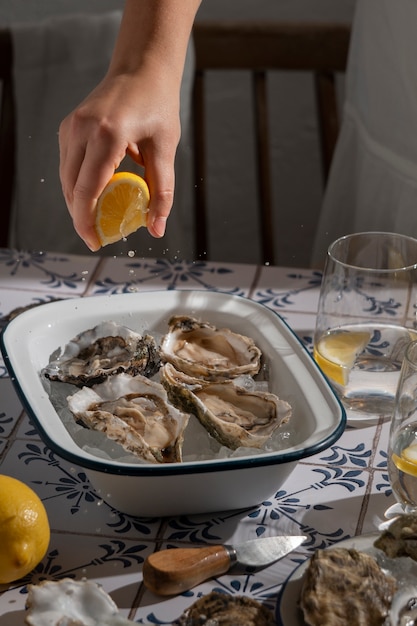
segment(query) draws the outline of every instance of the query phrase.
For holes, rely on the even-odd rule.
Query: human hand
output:
[[[127,74],[108,74],[93,92],[71,113],[62,121],[59,132],[60,154],[60,175],[64,196],[76,231],[92,251],[99,250],[100,245],[94,226],[97,199],[126,154],[145,168],[145,177],[150,190],[150,202],[147,226],[150,235],[162,238],[173,201],[175,184],[174,159],[180,136],[179,107],[179,86],[171,77],[148,69],[134,75]]]

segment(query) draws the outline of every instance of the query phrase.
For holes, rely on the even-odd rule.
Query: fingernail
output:
[[[90,251],[94,252],[98,251],[101,247],[100,242],[97,240],[99,239],[88,239],[90,240],[85,240],[85,242]]]
[[[153,222],[153,228],[157,236],[161,237],[165,234],[166,224],[166,218],[162,217],[157,217]]]

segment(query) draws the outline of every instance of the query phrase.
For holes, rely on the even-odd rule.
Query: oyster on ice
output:
[[[68,398],[68,405],[76,420],[88,428],[102,432],[109,438],[117,442],[126,450],[147,462],[158,463],[180,462],[182,458],[182,443],[189,416],[169,404],[166,392],[162,385],[141,375],[133,377],[127,374],[120,374],[108,378],[106,381],[92,388],[84,387]]]
[[[210,434],[221,444],[234,450],[242,446],[260,449],[278,427],[289,420],[291,413],[291,408],[289,404],[270,392],[252,391],[238,385],[233,381],[213,382],[191,377],[175,369],[171,364],[167,363],[161,367],[160,373],[163,386],[167,389],[170,401],[179,408],[196,416]]]
[[[60,355],[52,359],[42,371],[43,375],[50,380],[70,383],[80,387],[86,385],[91,386],[105,380],[108,376],[125,372],[132,375],[141,374],[149,377],[156,373],[160,365],[159,351],[154,338],[149,335],[142,335],[112,321],[105,321],[91,329],[81,332],[68,343]]]
[[[208,322],[200,321],[191,317],[178,315],[171,318],[168,323],[169,329],[162,339],[160,348],[162,360],[170,363],[179,370],[191,376],[204,378],[208,380],[227,380],[243,374],[255,375],[259,372],[261,363],[261,352],[252,339],[243,335],[238,334],[226,328],[219,329]]]
[[[131,626],[135,623],[122,616],[117,606],[112,599],[97,583],[87,580],[77,581],[66,578],[59,581],[44,581],[37,585],[29,585],[26,606],[25,625],[30,626]]]

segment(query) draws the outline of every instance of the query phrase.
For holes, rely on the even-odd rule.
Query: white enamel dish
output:
[[[94,487],[108,503],[125,513],[148,517],[211,512],[250,507],[272,496],[281,486],[299,460],[325,450],[340,437],[345,427],[346,417],[344,410],[324,376],[298,338],[277,314],[262,305],[242,297],[207,291],[163,291],[87,297],[53,302],[26,311],[12,320],[2,332],[1,348],[7,369],[25,408],[47,445],[62,458],[85,469]],[[40,373],[52,354],[80,332],[91,328],[105,320],[112,320],[140,332],[154,332],[157,337],[166,332],[168,319],[175,314],[190,315],[252,337],[261,349],[267,364],[270,390],[289,402],[293,409],[292,424],[295,434],[288,448],[237,458],[216,459],[160,465],[124,462],[104,459],[85,451],[77,445],[59,417],[42,383]]]

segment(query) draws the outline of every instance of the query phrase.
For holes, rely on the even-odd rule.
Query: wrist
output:
[[[194,19],[200,0],[127,0],[118,37],[110,65],[110,73],[134,75],[138,73],[142,74],[148,68],[155,73],[160,71],[175,76],[178,81],[182,76],[187,48]]]

